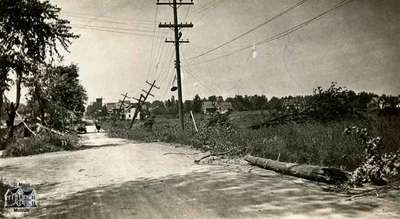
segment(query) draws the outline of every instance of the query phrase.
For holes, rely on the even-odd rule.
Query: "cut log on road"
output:
[[[270,170],[272,170],[284,174],[303,178],[315,181],[323,182],[333,184],[340,184],[345,182],[349,180],[350,174],[342,170],[335,168],[324,167],[312,165],[289,163],[281,162],[247,155],[244,159],[251,164]]]

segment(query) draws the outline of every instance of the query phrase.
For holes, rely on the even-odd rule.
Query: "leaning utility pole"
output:
[[[160,89],[160,87],[158,87],[155,85],[156,81],[154,79],[153,83],[151,83],[146,80],[146,83],[151,86],[150,87],[147,91],[143,89],[142,90],[143,93],[144,91],[145,95],[141,94],[140,95],[139,99],[133,98],[136,99],[138,101],[137,106],[135,110],[135,112],[132,118],[132,120],[129,128],[132,128],[138,114],[141,110],[143,103],[144,105],[149,95],[153,97],[155,97],[154,96],[151,92],[153,88]]]
[[[164,23],[165,24],[160,23],[158,28],[170,28],[174,30],[175,35],[175,39],[174,41],[168,40],[164,41],[167,43],[175,43],[176,57],[176,68],[177,74],[178,96],[178,103],[179,115],[182,131],[184,127],[183,106],[182,93],[181,72],[180,65],[180,56],[179,49],[180,43],[189,43],[189,41],[188,40],[184,41],[180,41],[182,34],[182,33],[178,31],[182,28],[192,28],[193,24],[192,23],[188,24],[188,23],[183,24],[183,23],[178,24],[178,14],[177,10],[178,6],[185,5],[193,5],[193,0],[190,1],[192,2],[184,2],[181,0],[178,3],[177,0],[173,0],[172,2],[159,2],[159,0],[157,0],[157,5],[168,5],[173,7],[174,19],[174,24],[168,23],[170,24]]]
[[[126,99],[128,97],[128,93],[124,93],[126,94],[121,94],[123,97],[123,99],[120,105],[120,107],[117,114],[118,118],[119,121],[121,118],[121,112],[123,111],[123,107]],[[123,116],[123,113],[122,114]]]

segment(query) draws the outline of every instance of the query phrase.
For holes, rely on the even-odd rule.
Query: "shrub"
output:
[[[79,143],[78,136],[74,135],[67,134],[63,136],[51,133],[44,133],[31,138],[18,139],[8,145],[2,156],[4,157],[8,157],[25,156],[43,153],[50,152],[65,150],[72,150],[78,147]]]
[[[370,137],[370,136],[366,128],[362,129],[356,126],[352,126],[354,127],[345,129],[345,133],[350,134],[356,135],[362,144],[365,146],[364,159],[363,163],[352,173],[352,177],[350,183],[352,185],[360,186],[364,183],[372,183],[378,185],[384,185],[388,183],[390,178],[394,178],[398,176],[400,169],[400,149],[394,153],[384,153],[384,149],[381,137]]]

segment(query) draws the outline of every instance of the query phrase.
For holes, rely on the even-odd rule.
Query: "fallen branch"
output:
[[[64,136],[64,134],[56,130],[48,128],[44,126],[39,123],[35,123],[38,124],[36,125],[46,130],[58,135],[63,136]]]
[[[251,164],[261,167],[265,169],[272,170],[284,174],[294,176],[311,180],[315,181],[324,182],[332,184],[340,184],[348,181],[350,175],[346,172],[336,168],[323,167],[312,165],[289,163],[281,162],[268,159],[260,158],[248,155],[244,159]]]
[[[217,153],[211,153],[202,157],[201,158],[194,161],[194,163],[198,164],[201,160],[205,159],[212,156],[222,156],[227,154],[235,150],[236,149],[238,148],[233,148],[229,150],[229,151]]]

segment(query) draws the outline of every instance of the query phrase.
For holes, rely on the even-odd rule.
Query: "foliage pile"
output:
[[[49,132],[32,137],[34,138],[17,139],[8,145],[2,156],[5,157],[12,157],[25,156],[43,153],[49,152],[53,152],[65,150],[73,150],[77,148],[79,144],[79,140],[78,136],[70,134],[66,134],[63,136],[59,135]]]
[[[396,97],[388,97],[384,95],[380,97],[371,93],[361,93],[357,94],[353,91],[337,85],[338,84],[333,81],[329,88],[325,89],[321,87],[317,87],[314,91],[313,95],[284,98],[280,100],[276,100],[278,107],[275,106],[271,118],[261,123],[253,125],[252,128],[259,128],[262,126],[271,126],[291,122],[295,122],[297,123],[310,121],[324,123],[343,120],[366,120],[369,110],[379,110],[379,104],[386,104],[385,107],[389,109],[397,110],[397,106],[400,102],[400,98]],[[374,98],[378,98],[378,99],[374,102]]]
[[[353,185],[360,186],[364,183],[372,183],[376,185],[383,185],[387,184],[390,180],[392,178],[398,177],[400,170],[400,148],[398,151],[390,153],[384,153],[384,148],[381,137],[370,137],[370,136],[366,128],[360,128],[354,125],[353,127],[345,129],[345,133],[354,135],[359,138],[360,142],[365,146],[364,159],[363,163],[353,172],[350,184]]]

